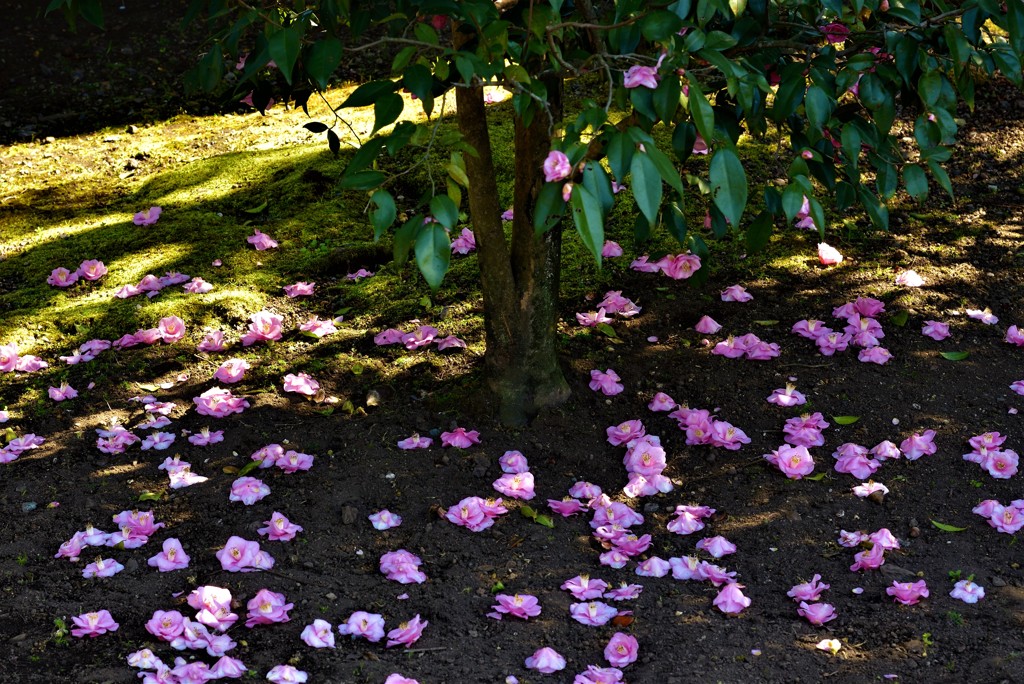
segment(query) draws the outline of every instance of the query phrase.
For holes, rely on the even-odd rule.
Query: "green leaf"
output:
[[[543,186],[538,194],[537,204],[534,211],[534,228],[537,234],[541,234],[552,228],[563,216],[566,204],[562,197],[562,183],[549,182]]]
[[[241,477],[244,476],[253,471],[257,469],[261,464],[261,460],[252,460],[238,470],[237,476]]]
[[[763,249],[769,243],[774,223],[772,214],[765,210],[760,213],[748,227],[746,233],[746,239],[747,247],[750,252],[757,252]]]
[[[449,266],[451,255],[451,245],[448,234],[439,223],[429,223],[420,229],[416,239],[414,250],[418,267],[424,278],[433,291],[437,291],[441,284]]]
[[[951,182],[947,172],[943,169],[935,159],[928,159],[927,162],[928,167],[933,176],[942,188],[945,189],[951,198],[953,197],[953,192]]]
[[[491,588],[491,593],[496,594],[501,591],[505,591],[505,585],[500,581],[496,581]]]
[[[374,81],[362,85],[357,88],[350,95],[338,108],[362,107],[371,105],[375,103],[377,99],[386,93],[394,93],[398,86],[398,83],[388,80]]]
[[[728,220],[734,228],[738,228],[748,197],[747,181],[744,168],[734,151],[729,148],[722,148],[715,153],[711,161],[709,172],[710,181],[714,189],[714,203]]]
[[[162,497],[162,493],[153,492],[149,491],[144,491],[138,498],[138,502],[151,501],[159,501]]]
[[[454,229],[458,221],[458,210],[454,202],[447,195],[439,195],[434,197],[430,201],[430,211],[433,217],[445,228],[449,230]]]
[[[398,119],[404,108],[404,100],[398,93],[389,93],[381,96],[374,104],[374,127],[370,135],[372,135],[382,128],[389,125]]]
[[[599,266],[601,262],[601,253],[604,242],[604,218],[600,208],[600,204],[596,197],[580,184],[573,185],[570,201],[575,225],[585,246],[594,256]]]
[[[831,115],[835,102],[819,85],[812,85],[808,88],[805,98],[805,110],[808,123],[811,129],[819,131],[827,125]]]
[[[615,331],[609,324],[605,323],[600,323],[594,328],[606,336],[612,338],[616,338],[618,337]]]
[[[246,213],[253,214],[259,214],[266,210],[269,204],[269,200],[265,200],[264,202],[259,205],[255,207],[244,209],[242,210]]]
[[[899,327],[904,327],[908,321],[909,316],[909,312],[906,310],[901,310],[895,314],[890,318],[891,322]]]
[[[532,519],[536,519],[538,515],[537,511],[532,508],[531,506],[524,504],[519,509],[521,515],[528,518]]]
[[[875,227],[881,230],[888,230],[889,218],[888,208],[869,190],[861,184],[858,189],[858,195],[862,204]]]
[[[631,188],[637,205],[641,212],[651,225],[655,225],[663,194],[662,179],[655,166],[646,153],[638,152],[633,157],[631,165]]]
[[[390,192],[379,188],[371,197],[370,200],[375,206],[370,213],[371,222],[374,228],[374,240],[379,240],[386,230],[392,225],[396,218],[397,214],[397,208],[393,197]]]
[[[555,527],[554,522],[551,517],[546,515],[541,514],[536,516],[535,522],[539,524],[552,529]]]
[[[641,31],[644,37],[651,41],[662,41],[678,32],[684,23],[675,13],[664,10],[656,10],[646,15],[641,21],[640,24]]]
[[[714,111],[698,85],[695,81],[691,81],[689,85],[689,107],[691,116],[698,131],[710,147],[714,137]]]
[[[833,416],[834,422],[839,425],[850,425],[856,423],[861,418],[858,416],[853,416],[845,415],[843,416]]]
[[[823,480],[826,476],[827,472],[823,471],[815,474],[803,477],[802,479],[806,480],[815,481],[819,481]]]
[[[321,90],[326,90],[328,86],[330,77],[341,61],[343,50],[340,39],[329,37],[315,43],[310,49],[305,65],[307,72]]]
[[[928,195],[929,189],[927,178],[923,169],[920,165],[914,164],[906,164],[903,169],[903,177],[907,192],[920,204],[924,202]]]
[[[1007,13],[1007,28],[1010,38],[1010,44],[1016,52],[1018,56],[1024,59],[1024,1],[1020,0],[1006,0],[1005,4]]]
[[[282,75],[288,84],[292,84],[292,74],[301,46],[301,39],[304,32],[302,22],[297,22],[288,27],[277,30],[270,34],[267,40],[268,49],[270,57],[277,65]]]
[[[433,76],[428,68],[420,64],[415,64],[405,70],[403,76],[403,84],[406,89],[420,99],[423,105],[424,112],[429,115],[433,108],[434,99],[432,91],[434,83]]]
[[[942,523],[935,520],[931,520],[932,525],[938,529],[942,531],[951,533],[960,532],[964,531],[968,529],[967,527],[958,527]]]
[[[969,352],[965,351],[947,351],[939,353],[944,358],[950,361],[961,361],[967,359],[969,356]]]

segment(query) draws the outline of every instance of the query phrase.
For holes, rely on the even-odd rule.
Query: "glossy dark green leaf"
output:
[[[633,157],[631,165],[631,187],[637,206],[652,226],[656,222],[663,194],[662,179],[653,163],[646,153],[637,152]]]
[[[906,164],[903,169],[903,178],[907,193],[919,203],[923,203],[927,197],[929,192],[929,187],[926,175],[922,167],[916,164]]]
[[[940,353],[940,355],[947,360],[952,361],[961,361],[966,359],[969,357],[970,353],[966,351],[945,351]]]
[[[753,253],[759,252],[769,243],[774,223],[772,214],[765,210],[761,212],[747,228],[746,233],[746,242],[748,250]]]
[[[458,222],[458,210],[452,199],[445,195],[438,195],[430,199],[430,211],[432,216],[445,228],[449,230],[453,230]]]
[[[404,108],[404,101],[402,97],[396,93],[388,93],[382,95],[374,104],[374,125],[371,135],[383,128],[395,122],[401,114]]]
[[[604,219],[599,200],[580,184],[575,184],[572,189],[570,201],[574,223],[583,243],[594,256],[597,263],[601,263],[601,253],[604,243]]]
[[[694,82],[689,84],[689,97],[688,95],[690,113],[697,130],[709,145],[712,143],[714,136],[714,111],[698,85]]]
[[[850,425],[856,423],[861,418],[858,416],[843,415],[845,416],[833,416],[833,420],[836,424],[841,425]]]
[[[330,77],[341,61],[343,51],[341,41],[333,36],[318,41],[311,46],[305,65],[306,71],[320,89],[325,90],[328,86]]]
[[[296,22],[290,26],[276,30],[268,36],[267,43],[270,57],[277,65],[280,72],[288,84],[292,83],[293,70],[301,47],[301,40],[304,33],[304,25],[300,22]]]
[[[935,520],[930,520],[931,524],[941,531],[952,533],[960,532],[964,531],[968,529],[967,527],[959,527],[939,522]]]
[[[370,212],[370,216],[371,222],[374,228],[374,239],[378,240],[395,221],[397,214],[397,208],[393,197],[390,192],[380,189],[373,193],[370,200],[374,207]]]
[[[415,255],[418,268],[431,289],[436,292],[441,284],[449,266],[451,255],[451,244],[448,234],[440,224],[430,223],[420,229],[415,242]]]
[[[717,150],[712,158],[709,170],[709,176],[714,192],[714,203],[733,227],[739,228],[741,218],[748,199],[748,189],[746,175],[743,166],[735,152],[729,148],[722,148]]]

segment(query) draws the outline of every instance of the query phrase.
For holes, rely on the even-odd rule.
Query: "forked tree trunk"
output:
[[[518,116],[515,120],[515,171],[514,214],[511,241],[505,239],[482,88],[456,88],[459,125],[466,140],[479,154],[466,156],[469,204],[477,243],[484,307],[486,346],[485,363],[488,385],[495,395],[500,420],[507,424],[523,424],[542,410],[566,401],[570,392],[559,365],[556,350],[557,301],[560,271],[561,231],[559,226],[538,237],[533,228],[533,211],[543,180],[542,165],[551,143],[548,115],[538,112],[528,127]],[[548,105],[555,123],[561,119],[561,81],[553,79],[547,85],[549,92]]]

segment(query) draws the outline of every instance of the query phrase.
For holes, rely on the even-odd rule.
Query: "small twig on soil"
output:
[[[440,646],[438,647],[430,647],[411,649],[406,649],[404,653],[415,653],[426,652],[447,650],[449,647]]]
[[[825,368],[833,366],[829,363],[823,364],[809,364],[791,363],[789,364],[782,364],[783,367],[794,367],[817,368]]]

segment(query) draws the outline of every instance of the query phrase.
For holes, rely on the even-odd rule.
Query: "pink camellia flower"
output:
[[[105,559],[99,558],[94,562],[86,565],[82,572],[83,578],[110,577],[124,569],[124,566],[113,559]]]
[[[1001,533],[1014,534],[1024,527],[1024,500],[1018,500],[1004,507],[997,502],[984,502],[973,510],[978,514],[984,506],[990,509],[988,520],[989,524]]]
[[[877,460],[867,458],[869,453],[865,447],[851,443],[843,443],[832,456],[837,460],[835,467],[837,472],[850,474],[859,479],[864,480],[871,476],[881,465]]]
[[[108,270],[102,261],[94,260],[85,260],[80,265],[77,271],[78,275],[84,279],[90,281],[95,281],[107,274]]]
[[[249,346],[260,341],[276,341],[281,339],[283,331],[283,317],[266,310],[262,310],[251,316],[248,332],[241,339],[243,346]]]
[[[1018,454],[1012,450],[994,450],[987,453],[982,465],[991,476],[998,479],[1007,479],[1018,473],[1019,458]]]
[[[467,228],[463,228],[458,237],[451,241],[450,247],[453,254],[468,254],[476,250],[476,244],[475,235],[471,229]]]
[[[798,614],[807,619],[812,625],[819,626],[837,617],[834,608],[831,604],[823,603],[818,603],[810,604],[802,601],[799,606],[798,610]]]
[[[833,332],[832,329],[827,327],[822,321],[813,319],[805,319],[797,322],[790,331],[806,338],[815,340],[819,337]]]
[[[198,446],[206,446],[224,441],[223,430],[212,431],[207,427],[203,427],[199,433],[193,434],[188,437],[188,441],[192,444]]]
[[[416,330],[402,335],[401,341],[408,350],[412,350],[427,346],[432,343],[439,334],[437,329],[428,325],[419,325]]]
[[[961,580],[955,583],[954,588],[950,593],[951,597],[962,601],[966,603],[973,604],[985,597],[985,592],[983,588],[970,580]]]
[[[547,499],[547,506],[553,511],[564,517],[568,517],[584,511],[585,507],[579,500],[571,498],[567,498],[562,500]]]
[[[114,295],[117,298],[126,299],[141,294],[141,290],[136,285],[126,284],[117,290]]]
[[[600,308],[595,312],[577,313],[576,317],[579,324],[585,327],[595,327],[602,324],[610,323],[613,319],[607,316],[605,308]]]
[[[224,350],[226,346],[223,337],[223,332],[218,330],[206,334],[202,342],[197,345],[197,350],[205,352],[218,352]]]
[[[399,627],[388,632],[386,647],[389,648],[396,646],[401,645],[407,648],[420,639],[424,629],[430,622],[421,619],[419,613],[409,621],[400,623]]]
[[[51,400],[59,402],[78,397],[78,392],[72,387],[65,382],[58,387],[48,387],[48,394]]]
[[[742,593],[743,585],[733,582],[729,582],[723,587],[713,601],[713,605],[725,614],[738,614],[751,605],[751,599]]]
[[[5,373],[15,371],[20,357],[16,346],[12,344],[0,345],[0,371]]]
[[[697,570],[698,575],[695,579],[702,581],[710,581],[715,587],[735,582],[736,571],[728,571],[717,565],[712,564],[706,561],[700,561]]]
[[[308,396],[313,396],[319,391],[320,387],[319,383],[303,371],[297,374],[289,374],[284,377],[283,388],[284,392],[292,392],[302,394]]]
[[[702,550],[708,553],[712,556],[717,559],[736,552],[737,547],[723,536],[716,536],[714,537],[704,538],[697,542],[696,547],[698,550]]]
[[[647,577],[664,577],[671,571],[671,563],[657,556],[653,556],[639,563],[635,571],[638,576]]]
[[[711,444],[716,447],[723,448],[730,450],[739,450],[743,444],[749,444],[751,440],[741,429],[736,427],[725,421],[714,421],[712,424],[711,437]]]
[[[786,595],[799,602],[808,601],[818,601],[822,592],[829,589],[831,585],[820,583],[821,575],[815,574],[810,582],[794,585]]]
[[[177,638],[183,633],[185,625],[185,619],[180,612],[174,610],[170,611],[156,610],[145,626],[146,630],[151,634],[161,640],[169,642]]]
[[[251,628],[257,625],[278,623],[290,621],[289,611],[295,606],[291,603],[287,603],[284,595],[264,588],[258,591],[256,595],[247,604],[248,612],[246,626]]]
[[[619,382],[620,378],[615,371],[609,368],[604,372],[595,369],[591,371],[591,380],[588,386],[594,391],[599,391],[608,396],[616,395],[620,393],[624,390],[624,386]]]
[[[305,644],[314,648],[335,648],[335,640],[332,625],[326,621],[321,619],[317,619],[311,624],[307,625],[301,633],[300,637]]]
[[[308,681],[308,673],[302,671],[291,665],[285,664],[279,664],[272,668],[266,675],[266,679],[275,684],[303,684]]]
[[[247,237],[246,241],[254,246],[256,250],[263,251],[274,248],[279,246],[278,242],[273,239],[268,235],[262,232],[258,229],[254,229],[254,235]]]
[[[363,268],[359,268],[356,272],[347,274],[346,279],[357,283],[360,279],[372,277],[376,273],[368,271]]]
[[[566,659],[550,647],[544,647],[539,649],[531,656],[525,659],[525,665],[528,669],[532,669],[544,674],[550,674],[564,669],[566,665]]]
[[[200,277],[194,277],[190,282],[182,286],[187,293],[194,294],[203,294],[211,291],[214,286]]]
[[[688,279],[697,271],[701,268],[701,261],[699,256],[687,253],[686,254],[668,255],[657,262],[659,267],[663,274],[675,280]]]
[[[617,684],[623,681],[623,674],[621,670],[613,667],[602,668],[595,665],[588,665],[587,670],[577,675],[572,684]]]
[[[49,364],[38,357],[29,353],[18,358],[14,370],[20,372],[29,373],[37,371],[48,367]]]
[[[693,145],[691,153],[698,155],[708,155],[710,150],[706,141],[701,134],[697,134]]]
[[[224,383],[232,384],[241,381],[244,377],[245,371],[251,369],[251,365],[246,360],[238,358],[233,358],[225,361],[220,365],[213,375],[214,379]]]
[[[386,509],[367,516],[375,530],[382,531],[387,530],[401,525],[403,519],[399,515],[392,513]]]
[[[141,449],[146,450],[152,449],[157,450],[164,450],[170,447],[175,442],[175,434],[167,432],[156,432],[146,437],[142,442]]]
[[[607,428],[606,433],[608,437],[608,442],[615,446],[619,446],[638,439],[644,436],[646,432],[642,422],[637,419],[633,419]]]
[[[297,533],[303,531],[302,527],[291,522],[282,514],[276,511],[272,513],[271,519],[264,522],[266,526],[258,529],[257,532],[261,535],[267,536],[271,541],[288,541],[293,540]]]
[[[535,497],[534,484],[534,475],[527,471],[519,473],[506,473],[494,481],[493,486],[495,490],[502,494],[513,498],[525,500],[531,500]]]
[[[468,448],[474,444],[480,444],[479,432],[475,430],[467,431],[465,428],[457,427],[449,432],[442,432],[441,439],[442,446],[459,448],[462,449]]]
[[[398,673],[392,673],[387,678],[383,684],[419,684],[418,680],[412,678],[408,678]]]
[[[890,441],[884,440],[872,448],[870,452],[877,460],[881,461],[900,458],[901,453],[898,447]]]
[[[827,41],[832,44],[842,43],[846,41],[850,34],[850,29],[845,25],[838,23],[831,23],[824,26],[820,26],[819,29],[824,35]]]
[[[998,317],[991,313],[989,309],[982,310],[976,309],[966,309],[966,313],[968,317],[977,320],[987,325],[993,325],[998,323]]]
[[[436,340],[437,350],[441,351],[452,348],[466,348],[467,346],[465,341],[453,335],[450,335],[446,337]]]
[[[246,505],[252,505],[266,496],[270,494],[270,488],[260,480],[256,478],[247,476],[238,478],[232,483],[229,499],[231,502],[240,501]]]
[[[337,630],[341,635],[356,638],[365,638],[369,641],[375,643],[385,638],[384,619],[380,614],[373,614],[363,611],[354,611],[346,621],[338,626]]]
[[[190,559],[187,553],[183,549],[179,540],[174,538],[169,538],[163,542],[162,552],[155,555],[148,559],[148,566],[155,567],[161,572],[167,572],[188,567]]]
[[[379,346],[383,346],[400,343],[405,335],[405,333],[400,330],[394,328],[390,328],[380,332],[374,336],[374,343]]]
[[[79,273],[70,271],[62,266],[53,270],[47,280],[48,284],[55,287],[65,288],[70,286],[79,280]]]
[[[896,276],[895,283],[898,285],[906,287],[921,287],[926,282],[915,270],[906,270]]]
[[[787,383],[786,387],[774,390],[772,394],[767,399],[768,402],[784,407],[789,407],[801,405],[807,402],[803,394],[795,390],[795,385]]]
[[[155,224],[158,220],[162,212],[161,206],[154,206],[148,209],[138,212],[133,217],[133,224],[140,226],[147,226]]]
[[[613,258],[623,256],[624,253],[622,247],[616,242],[608,240],[604,243],[602,250],[602,258]]]
[[[893,358],[891,353],[886,349],[880,346],[877,346],[866,349],[862,349],[858,354],[858,360],[865,363],[874,363],[880,365],[884,365]]]
[[[709,316],[705,315],[698,322],[694,327],[696,331],[702,334],[714,334],[721,330],[722,326]]]
[[[630,263],[630,269],[635,271],[653,273],[660,272],[661,268],[656,262],[650,262],[648,255],[642,255]]]
[[[623,84],[625,88],[630,89],[642,86],[649,89],[657,89],[659,77],[656,67],[638,65],[634,65],[625,72]]]
[[[922,434],[916,433],[906,439],[900,444],[900,448],[904,455],[909,460],[916,460],[925,455],[933,455],[936,451],[938,447],[934,444],[935,430],[927,430]]]
[[[820,263],[824,265],[836,265],[841,263],[844,259],[843,255],[835,248],[823,242],[818,244],[818,255]]]
[[[407,438],[399,441],[397,445],[400,449],[407,450],[429,448],[434,440],[429,437],[422,436],[417,433]]]
[[[499,459],[499,465],[504,473],[523,473],[529,471],[529,465],[525,456],[520,452],[516,450],[508,450]]]
[[[841,546],[848,548],[855,548],[859,546],[864,542],[868,540],[868,535],[862,531],[849,532],[844,530],[841,530],[837,543]]]
[[[492,606],[492,612],[487,616],[500,620],[504,614],[526,620],[540,614],[542,609],[536,597],[528,594],[517,594],[513,595],[499,594],[494,598],[498,603]]]
[[[426,581],[427,577],[419,568],[422,563],[421,558],[404,549],[382,554],[379,563],[380,571],[390,580],[401,584],[422,583]]]
[[[566,155],[562,152],[558,150],[552,150],[548,154],[543,164],[543,169],[546,182],[557,182],[568,178],[572,172],[572,168]]]
[[[892,585],[885,590],[887,594],[894,597],[894,601],[898,602],[904,605],[913,605],[919,602],[923,598],[928,598],[929,592],[925,580],[921,580],[911,583],[901,583],[895,580]]]
[[[168,344],[176,342],[184,337],[186,330],[184,322],[178,316],[170,316],[160,319],[158,326],[162,340]]]
[[[1012,325],[1008,329],[1004,338],[1006,342],[1018,346],[1024,346],[1024,331],[1019,330],[1016,325]]]
[[[733,285],[724,289],[721,293],[721,300],[724,302],[738,302],[742,303],[751,301],[753,297],[742,285]]]
[[[468,497],[450,507],[446,513],[446,519],[454,524],[468,528],[471,532],[478,532],[488,528],[494,524],[493,518],[486,513],[484,506],[484,500],[478,497]]]
[[[72,621],[76,627],[71,630],[71,635],[77,638],[87,636],[94,638],[106,633],[115,631],[119,628],[119,624],[114,621],[109,611],[105,609],[97,611],[86,613],[73,617]]]
[[[310,296],[314,294],[315,283],[300,281],[290,285],[284,286],[285,295],[290,298],[294,298],[302,296]]]
[[[608,587],[607,583],[599,579],[592,579],[586,575],[580,575],[564,582],[560,588],[569,592],[579,601],[586,601],[603,596]]]
[[[652,411],[659,412],[671,411],[676,408],[677,404],[668,394],[658,391],[648,404],[648,409]]]
[[[308,320],[300,325],[299,329],[308,335],[316,338],[320,338],[324,336],[338,332],[336,325],[334,320],[323,320],[314,315]]]
[[[220,418],[235,413],[240,413],[250,406],[249,402],[242,398],[233,396],[229,390],[213,387],[197,397],[192,398],[199,414]]]
[[[617,632],[610,639],[604,650],[604,654],[605,658],[613,667],[620,668],[637,661],[639,648],[636,638],[621,632]]]
[[[604,598],[610,599],[616,601],[633,600],[638,599],[643,590],[643,586],[639,584],[628,584],[623,581],[620,586],[605,593]],[[644,535],[649,539],[651,535]]]
[[[889,494],[889,490],[884,484],[876,482],[870,481],[853,487],[852,490],[855,495],[861,498],[866,498],[877,492],[883,495]]]
[[[870,549],[859,552],[854,555],[855,563],[849,568],[853,572],[868,569],[876,569],[885,563],[884,554],[884,548],[879,544],[874,544]]]

